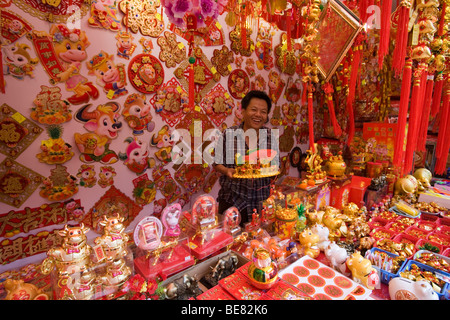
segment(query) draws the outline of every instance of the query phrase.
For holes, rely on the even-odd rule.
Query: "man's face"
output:
[[[243,118],[244,124],[244,129],[247,129],[251,128],[256,130],[262,128],[268,119],[268,106],[266,101],[262,99],[256,98],[252,98],[249,104],[246,109],[242,109]]]

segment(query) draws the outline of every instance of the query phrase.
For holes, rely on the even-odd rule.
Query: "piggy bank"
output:
[[[394,194],[397,195],[405,195],[417,192],[418,184],[417,180],[414,176],[410,175],[406,175],[405,177],[401,178],[400,178],[395,182],[394,189]]]
[[[317,244],[317,247],[320,249],[318,250],[324,251],[326,247],[330,244],[329,237],[329,230],[328,228],[324,226],[319,224],[315,224],[311,229],[311,231],[319,236],[319,240]]]
[[[342,210],[343,214],[347,216],[348,217],[355,217],[357,216],[359,212],[359,208],[355,203],[351,202],[344,206],[343,206]]]
[[[352,277],[354,281],[363,285],[372,291],[379,282],[379,277],[377,272],[372,266],[370,260],[364,258],[358,251],[354,253],[347,259],[346,264],[351,273]]]
[[[420,168],[415,171],[413,175],[416,179],[418,184],[418,190],[420,191],[424,191],[430,187],[431,185],[430,183],[432,178],[432,174],[428,169],[424,168]]]
[[[389,281],[389,293],[391,300],[439,300],[439,297],[428,282],[423,280],[415,281],[401,277],[396,277]]]
[[[4,283],[4,287],[7,293],[5,300],[48,300],[48,296],[39,289],[34,285],[29,283],[24,283],[24,280],[19,280],[7,279]]]
[[[330,206],[329,205],[326,209],[324,214],[322,218],[322,222],[329,230],[330,231],[329,236],[330,240],[336,239],[341,237],[345,232],[346,235],[346,227],[344,222],[341,218],[340,210],[337,209]]]
[[[347,276],[351,275],[346,266],[346,262],[348,258],[348,255],[346,249],[337,245],[335,242],[330,242],[332,243],[329,243],[324,252],[326,257],[330,262],[333,268],[337,270],[343,274]]]
[[[299,236],[299,241],[303,248],[305,254],[309,256],[314,259],[317,258],[320,253],[320,251],[317,245],[319,241],[319,235],[316,234],[312,232],[310,228],[306,228]]]

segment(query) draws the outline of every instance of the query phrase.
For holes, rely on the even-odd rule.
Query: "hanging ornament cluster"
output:
[[[216,21],[219,16],[223,11],[227,3],[227,0],[217,0],[219,1],[211,0],[161,0],[162,5],[165,9],[165,13],[171,23],[181,28],[185,28],[187,26],[186,22],[186,18],[191,15],[195,16],[197,23],[197,27],[205,27],[209,17],[211,22]]]

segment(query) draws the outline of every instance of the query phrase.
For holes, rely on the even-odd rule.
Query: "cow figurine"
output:
[[[153,118],[150,112],[151,108],[151,105],[147,103],[146,99],[145,94],[133,93],[129,95],[124,103],[124,107],[122,113],[126,123],[131,127],[133,131],[133,135],[142,135],[145,129],[150,132],[154,130],[155,124],[152,120]]]
[[[159,130],[157,136],[155,133],[152,137],[151,142],[151,146],[155,146],[160,149],[154,153],[158,160],[162,161],[165,164],[171,162],[172,158],[172,150],[174,143],[169,127],[169,126],[165,125]]]
[[[139,139],[135,137],[129,137],[124,141],[129,143],[125,153],[121,152],[119,153],[119,157],[129,169],[139,175],[145,172],[148,168],[152,168],[155,164],[155,160],[149,156],[148,144],[143,142]]]
[[[102,219],[99,223],[103,228],[103,235],[95,239],[94,242],[97,245],[101,245],[107,261],[110,262],[125,257],[127,254],[127,245],[129,237],[124,231],[125,227],[122,222],[124,221],[124,217],[122,217],[118,213],[108,218],[105,214]]]
[[[91,261],[90,256],[92,252],[92,248],[87,243],[86,233],[91,229],[87,227],[86,228],[82,222],[79,226],[71,226],[65,225],[64,229],[59,231],[59,235],[63,237],[63,241],[61,247],[50,249],[47,253],[47,257],[43,262],[41,266],[42,273],[45,275],[49,274],[55,266],[59,276],[69,276],[75,273],[86,271],[91,265]]]
[[[379,282],[379,277],[377,271],[373,268],[371,263],[369,259],[364,258],[357,250],[347,259],[346,264],[351,273],[352,277],[354,281],[363,285],[372,291],[376,287]]]
[[[78,133],[74,134],[76,145],[81,153],[80,160],[87,163],[98,161],[104,164],[111,164],[117,162],[118,158],[117,154],[108,148],[112,140],[117,138],[119,130],[122,128],[122,123],[119,119],[120,115],[119,111],[120,107],[118,103],[114,102],[109,102],[103,105],[99,105],[94,111],[89,111],[90,104],[84,106],[79,109],[75,115],[75,119],[84,123],[84,127],[89,133],[82,134]]]
[[[100,167],[100,168],[98,184],[103,188],[105,188],[114,184],[114,177],[116,176],[116,172],[114,168],[111,166],[104,166]]]
[[[116,99],[121,96],[128,94],[128,90],[126,88],[127,83],[126,80],[126,76],[125,65],[121,63],[115,64],[113,60],[114,60],[114,55],[110,55],[105,52],[102,49],[101,52],[93,57],[87,64],[89,70],[89,74],[97,76],[97,84],[101,86],[106,94],[107,98],[112,100]]]
[[[119,259],[112,262],[107,265],[105,273],[98,278],[101,283],[102,283],[103,287],[103,293],[107,295],[112,294],[118,291],[122,285],[126,282],[131,275],[132,272],[130,267],[126,264],[124,259]]]

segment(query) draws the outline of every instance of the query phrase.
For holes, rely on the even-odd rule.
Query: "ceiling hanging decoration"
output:
[[[89,2],[82,0],[72,0],[68,1],[56,0],[50,0],[46,1],[38,0],[13,0],[13,3],[22,10],[32,16],[44,21],[48,21],[52,23],[59,23],[74,22],[70,20],[77,16],[81,19],[89,10]],[[74,8],[78,8],[78,10],[74,10]]]
[[[227,3],[227,0],[217,0],[219,1],[211,0],[162,0],[161,3],[165,10],[165,13],[171,23],[182,29],[187,26],[186,20],[184,18],[191,15],[195,17],[197,22],[197,27],[200,28],[205,27],[207,19],[209,18],[213,21],[217,21],[217,19],[224,9]]]
[[[187,60],[186,58],[175,71],[174,74],[182,85],[184,89],[188,91],[190,108],[193,108],[193,103],[199,103],[203,98],[218,81],[220,81],[221,75],[214,69],[212,64],[200,48],[196,48],[192,49]]]
[[[156,38],[159,37],[164,30],[165,26],[162,16],[157,10],[160,6],[160,0],[154,0],[144,1],[138,0],[122,0],[118,5],[120,10],[124,13],[123,22],[126,28],[131,30],[134,33],[140,32],[142,35]]]

